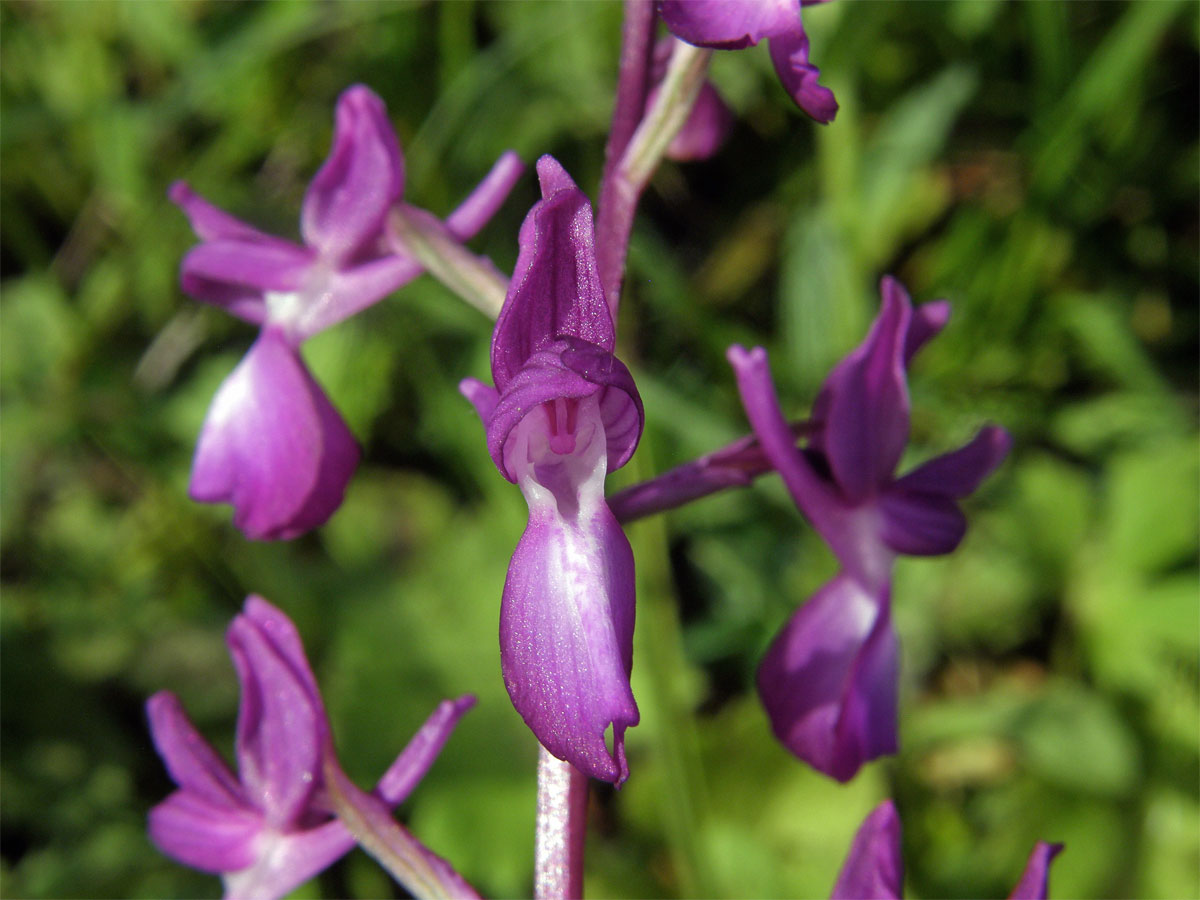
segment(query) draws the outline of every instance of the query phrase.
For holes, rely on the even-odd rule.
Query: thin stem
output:
[[[658,96],[635,131],[618,163],[605,180],[601,193],[603,201],[601,228],[597,238],[604,256],[599,260],[601,277],[609,307],[616,321],[623,275],[637,202],[672,140],[685,124],[704,81],[712,51],[676,41]]]
[[[568,762],[559,760],[539,745],[534,897],[538,900],[578,900],[582,897],[583,879],[583,863],[588,793],[587,777]]]
[[[499,315],[508,287],[508,281],[487,258],[478,256],[463,247],[445,225],[434,216],[419,209],[401,204],[391,210],[388,219],[388,231],[398,253],[410,254],[431,274],[452,291],[493,319]]]
[[[649,90],[654,44],[655,9],[652,0],[625,0],[618,81],[612,121],[605,153],[605,163],[597,210],[597,253],[600,278],[608,297],[619,293],[625,255],[620,241],[623,229],[615,225],[614,217],[623,207],[615,197],[618,187],[612,176],[641,120]]]
[[[478,893],[444,860],[426,848],[393,818],[386,803],[376,796],[361,790],[342,771],[330,746],[326,751],[323,772],[328,795],[335,812],[359,845],[384,866],[395,880],[417,898],[478,898]]]
[[[676,40],[658,96],[632,138],[618,169],[618,175],[643,190],[659,164],[668,146],[686,122],[705,79],[713,50],[701,48]]]

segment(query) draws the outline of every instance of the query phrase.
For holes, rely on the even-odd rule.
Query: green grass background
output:
[[[985,420],[1005,424],[1017,440],[1010,460],[967,504],[972,530],[954,557],[900,561],[893,598],[902,647],[901,751],[842,787],[812,773],[775,744],[751,687],[756,660],[793,609],[831,574],[833,563],[773,478],[630,528],[640,573],[634,683],[644,722],[628,734],[631,781],[594,794],[586,882],[590,896],[826,897],[856,826],[879,799],[895,796],[904,822],[908,897],[1006,896],[1037,838],[1067,842],[1051,879],[1055,897],[1200,895],[1200,616],[1197,592],[1197,5],[1184,2],[960,2],[838,3],[805,10],[815,58],[842,105],[835,124],[818,128],[791,107],[763,50],[716,54],[712,75],[739,118],[725,150],[709,163],[664,166],[647,193],[635,230],[619,339],[646,401],[647,427],[640,452],[612,486],[648,476],[746,432],[723,349],[734,341],[767,345],[787,410],[803,416],[825,372],[865,333],[882,273],[895,272],[919,300],[950,297],[954,319],[914,366],[912,463],[962,443]],[[9,2],[0,5],[3,302],[0,306],[2,604],[0,608],[2,893],[6,897],[216,897],[220,883],[161,858],[144,836],[145,812],[172,787],[148,740],[141,704],[159,688],[178,692],[200,729],[228,754],[238,693],[221,634],[248,591],[267,595],[297,621],[324,690],[346,769],[369,785],[441,698],[471,691],[481,699],[400,816],[489,896],[525,896],[531,885],[535,744],[507,700],[499,674],[496,628],[503,571],[524,523],[524,501],[489,463],[480,426],[455,386],[463,375],[486,377],[490,322],[427,278],[306,345],[304,354],[365,447],[343,509],[321,531],[289,544],[246,543],[225,509],[194,505],[184,494],[193,443],[212,393],[254,338],[251,329],[180,294],[176,267],[194,238],[165,189],[177,177],[264,229],[294,238],[303,189],[328,149],[334,100],[348,83],[365,82],[384,97],[407,155],[407,199],[444,215],[507,147],[531,161],[549,151],[595,196],[611,104],[621,12],[617,3]],[[358,850],[296,896],[392,896],[396,889]],[[511,270],[518,224],[537,194],[529,176],[473,247]]]

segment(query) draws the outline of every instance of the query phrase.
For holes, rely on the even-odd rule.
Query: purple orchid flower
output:
[[[729,353],[747,414],[766,459],[779,471],[791,495],[838,558],[842,571],[794,614],[766,654],[758,673],[758,689],[777,736],[793,753],[839,781],[848,781],[865,761],[896,751],[897,645],[890,619],[890,575],[897,554],[936,555],[954,551],[967,526],[956,501],[970,494],[1005,457],[1012,441],[1002,428],[987,425],[967,446],[931,460],[898,479],[893,474],[909,437],[909,405],[905,367],[913,354],[945,325],[950,307],[942,300],[913,309],[903,286],[889,276],[882,281],[883,306],[864,343],[834,368],[815,401],[807,449],[801,450],[779,407],[764,350],[732,347]]]
[[[537,164],[542,196],[522,223],[515,272],[493,335],[491,361],[494,388],[469,378],[460,386],[485,423],[490,455],[504,477],[518,484],[528,503],[531,516],[510,563],[502,599],[500,636],[502,671],[513,704],[547,751],[593,777],[620,784],[628,777],[623,732],[640,719],[630,686],[634,616],[634,573],[631,547],[604,499],[605,474],[626,464],[638,443],[644,422],[641,401],[628,369],[614,356],[614,327],[597,272],[591,207],[587,199],[556,160],[544,155]],[[604,739],[609,727],[613,730],[611,752]]]
[[[234,505],[234,524],[252,539],[290,539],[324,523],[339,506],[360,454],[353,435],[306,368],[298,350],[303,341],[371,305],[418,276],[423,270],[413,259],[390,249],[384,235],[388,210],[401,200],[404,182],[403,158],[382,101],[364,85],[348,88],[338,100],[332,151],[308,188],[301,211],[302,246],[265,234],[210,204],[181,181],[172,186],[169,197],[184,211],[202,242],[185,256],[180,269],[183,290],[261,328],[260,335],[243,361],[222,384],[204,422],[194,460],[188,494],[196,501]],[[522,169],[514,155],[505,154],[478,190],[446,221],[451,232],[464,241],[479,230],[504,198]]]
[[[831,900],[901,900],[904,866],[901,850],[901,825],[893,802],[887,799],[869,814],[857,832],[831,895]],[[1010,900],[1047,900],[1049,866],[1054,858],[1063,848],[1062,844],[1038,842],[1031,853],[1023,874],[1010,896]]]
[[[354,846],[355,840],[340,820],[333,817],[324,791],[323,756],[330,752],[329,723],[295,626],[282,612],[258,596],[251,596],[228,630],[227,640],[242,688],[236,738],[237,778],[188,720],[177,697],[165,691],[152,696],[146,705],[155,744],[179,789],[149,812],[150,839],[165,853],[185,865],[223,876],[227,898],[279,898],[329,866]],[[428,770],[461,716],[474,704],[473,696],[442,703],[379,781],[375,794],[393,808],[404,800]],[[449,873],[448,864],[413,841],[423,855],[422,864]],[[464,894],[472,893],[463,881]]]
[[[658,0],[659,12],[670,32],[680,39],[695,46],[732,50],[753,46],[767,38],[772,62],[783,85],[799,107],[817,122],[828,123],[835,117],[838,107],[832,92],[818,83],[819,70],[809,62],[809,42],[801,21],[801,6],[820,1],[813,0],[803,3],[798,0]]]

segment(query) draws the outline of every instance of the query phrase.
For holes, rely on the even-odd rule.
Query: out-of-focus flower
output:
[[[184,291],[262,328],[250,352],[219,389],[203,425],[194,460],[189,492],[196,501],[232,503],[235,525],[253,539],[289,539],[321,524],[339,507],[360,454],[350,430],[305,367],[298,348],[304,340],[370,306],[420,274],[422,268],[410,257],[392,252],[384,235],[387,211],[402,198],[404,163],[382,101],[363,85],[347,88],[338,101],[332,151],[308,187],[301,214],[302,246],[265,234],[210,204],[181,181],[172,186],[169,197],[185,212],[202,243],[187,253],[180,267]],[[521,167],[502,157],[501,178],[488,180],[446,223],[462,240],[475,233],[507,192]]]
[[[490,454],[504,477],[518,484],[529,506],[531,516],[510,563],[502,599],[500,636],[502,671],[513,704],[546,749],[588,775],[620,785],[628,776],[623,731],[640,719],[630,686],[634,616],[634,570],[630,544],[604,501],[605,474],[626,464],[640,439],[644,411],[630,372],[613,354],[616,335],[597,272],[591,207],[583,194],[556,160],[544,155],[537,165],[542,195],[522,224],[516,270],[493,336],[491,366],[495,389],[471,378],[460,386],[485,423]],[[611,752],[604,736],[612,728]]]
[[[934,459],[898,478],[893,474],[909,437],[909,406],[906,367],[913,354],[945,325],[950,307],[944,302],[928,303],[914,310],[901,284],[889,277],[882,281],[883,306],[864,342],[831,372],[814,404],[807,448],[801,450],[778,405],[764,349],[729,349],[746,413],[767,459],[780,473],[792,497],[836,555],[843,570],[794,614],[766,654],[758,674],[758,688],[777,736],[796,755],[838,780],[848,781],[865,761],[896,751],[897,646],[890,619],[890,579],[897,554],[934,555],[952,552],[963,536],[967,524],[956,501],[970,494],[1007,454],[1011,441],[1004,429],[988,425],[965,447]]]
[[[235,745],[239,776],[235,776],[188,720],[177,697],[162,691],[149,699],[146,707],[155,744],[179,789],[149,812],[150,839],[166,854],[187,865],[223,876],[228,898],[273,898],[283,896],[333,863],[355,845],[354,837],[331,812],[322,772],[331,745],[328,720],[295,626],[281,610],[253,595],[229,628],[227,639],[242,689]],[[432,764],[460,717],[475,703],[470,696],[442,703],[379,781],[375,794],[393,807],[404,800]],[[422,847],[422,864],[448,869],[446,863]]]
[[[668,29],[678,38],[693,45],[717,49],[741,49],[756,45],[760,40],[767,39],[772,62],[785,88],[800,108],[818,122],[828,123],[835,117],[838,105],[831,91],[818,83],[819,70],[809,62],[809,43],[801,19],[801,0],[658,0],[659,11]]]
[[[901,851],[901,824],[892,800],[886,800],[869,814],[856,834],[831,895],[831,900],[901,900],[904,866]],[[1046,900],[1049,864],[1063,848],[1062,844],[1038,842],[1031,853],[1021,878],[1010,895],[1010,900]]]

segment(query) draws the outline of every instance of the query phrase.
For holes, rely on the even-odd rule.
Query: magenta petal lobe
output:
[[[833,578],[796,612],[769,649],[758,671],[758,689],[776,735],[793,753],[817,769],[843,782],[851,779],[865,761],[896,751],[897,642],[891,626],[886,588],[881,596],[874,595],[845,574]]]
[[[246,804],[243,790],[225,763],[193,727],[176,696],[163,690],[147,700],[147,713],[154,743],[172,778],[180,786],[217,807],[237,808]]]
[[[1039,841],[1031,853],[1024,871],[1020,879],[1010,895],[1010,900],[1047,900],[1049,869],[1054,859],[1063,849],[1064,844]]]
[[[902,857],[901,824],[892,800],[886,800],[869,814],[856,833],[840,874],[831,894],[831,900],[899,900],[902,896],[904,866]]]
[[[268,825],[278,828],[290,827],[297,821],[320,777],[322,740],[328,727],[309,687],[284,655],[253,622],[243,615],[235,618],[228,632],[229,647],[241,684],[242,699],[239,710],[236,747],[242,781],[255,806],[262,811]]]
[[[262,819],[256,811],[214,804],[191,790],[183,789],[173,793],[149,812],[149,837],[162,852],[182,863],[204,871],[218,873],[246,868],[256,860],[256,840],[262,828]]]
[[[168,198],[183,211],[196,234],[204,241],[229,240],[270,243],[281,240],[264,233],[215,206],[193,190],[185,181],[179,180],[170,185]]]
[[[339,263],[345,262],[366,242],[378,234],[388,208],[402,195],[404,174],[400,147],[389,122],[383,101],[365,86],[355,85],[343,92],[337,103],[333,145],[329,156],[312,180],[304,200],[301,217],[301,231],[307,245],[319,248],[324,257]]]
[[[890,488],[879,497],[878,504],[881,515],[881,538],[894,552],[917,556],[931,556],[951,553],[961,541],[967,529],[966,518],[955,502],[944,496]]]
[[[770,38],[769,47],[771,59],[782,84],[799,107],[813,119],[823,124],[831,122],[835,117],[838,110],[838,104],[832,91],[819,83],[820,70],[809,62],[809,41],[804,31],[798,28],[794,31]]]
[[[800,4],[795,0],[686,0],[659,0],[659,11],[668,29],[678,38],[694,45],[720,49],[740,49],[757,44],[760,40],[782,34],[800,27]]]
[[[189,487],[191,497],[201,502],[230,502],[235,508],[234,523],[252,539],[290,538],[325,521],[339,506],[347,483],[358,461],[359,451],[351,433],[308,372],[295,349],[274,329],[265,330],[240,364],[220,387],[210,408],[197,445]]]
[[[501,658],[505,682],[514,705],[546,749],[592,777],[620,785],[628,776],[623,744],[625,728],[638,724],[639,714],[629,683],[632,655],[634,585],[632,552],[622,530],[604,506],[587,519],[573,524],[551,514],[532,518],[512,558],[501,607]],[[613,728],[613,750],[606,745],[605,733]]]
[[[883,305],[865,341],[835,368],[826,381],[822,391],[827,397],[824,449],[837,482],[848,499],[855,502],[861,501],[889,482],[903,452],[909,434],[909,401],[903,352],[911,311],[907,295],[895,280],[887,277],[883,281]]]
[[[623,742],[625,728],[638,724],[639,714],[630,686],[635,587],[632,553],[627,539],[603,499],[607,451],[597,400],[593,396],[579,406],[572,447],[556,441],[548,410],[535,409],[516,431],[505,455],[530,506],[530,520],[511,560],[502,600],[500,637],[502,672],[513,704],[549,752],[568,761],[588,775],[620,785],[628,775]],[[606,731],[612,728],[612,750],[606,743]]]
[[[897,480],[896,487],[903,490],[918,491],[956,498],[961,498],[973,493],[984,479],[1002,463],[1011,448],[1012,439],[1006,430],[997,426],[986,426],[967,444],[957,450],[932,459]]]

